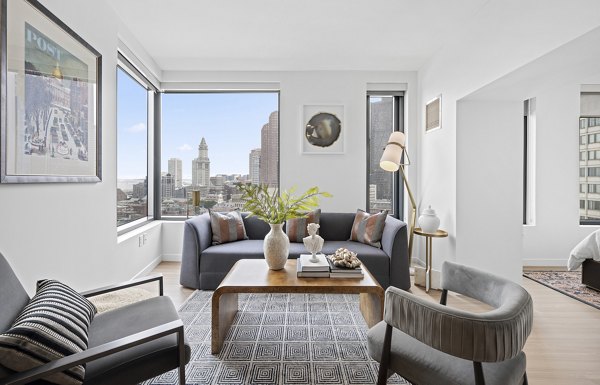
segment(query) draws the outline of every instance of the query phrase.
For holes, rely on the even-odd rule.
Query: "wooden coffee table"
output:
[[[360,294],[360,310],[368,326],[370,327],[383,320],[384,293],[383,289],[363,264],[364,277],[360,279],[318,278],[298,278],[296,272],[296,259],[288,260],[283,270],[276,271],[270,270],[264,259],[240,259],[233,267],[214,292],[212,298],[212,341],[211,350],[213,355],[219,353],[227,333],[238,310],[238,293],[317,293],[340,294]]]

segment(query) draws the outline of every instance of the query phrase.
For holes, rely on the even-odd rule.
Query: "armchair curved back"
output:
[[[442,288],[474,298],[491,305],[495,309],[482,313],[473,313],[438,304],[395,288],[390,287],[386,292],[384,319],[389,324],[418,340],[436,349],[459,358],[477,362],[500,362],[517,356],[522,350],[531,331],[533,320],[533,305],[531,297],[528,292],[516,283],[480,270],[450,262],[444,262],[442,269]]]
[[[8,330],[17,316],[30,300],[30,298],[9,264],[0,252],[0,306],[2,310],[0,312],[0,333]]]

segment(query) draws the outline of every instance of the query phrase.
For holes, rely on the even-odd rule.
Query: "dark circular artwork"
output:
[[[305,137],[310,144],[321,147],[329,147],[339,138],[341,131],[341,120],[333,114],[330,113],[320,112],[311,117],[305,128]]]

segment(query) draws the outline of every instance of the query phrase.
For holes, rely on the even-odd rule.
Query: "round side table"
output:
[[[414,234],[426,237],[426,259],[425,286],[426,292],[430,292],[429,291],[431,284],[432,253],[432,238],[443,238],[448,236],[448,233],[446,231],[438,229],[435,233],[429,233],[424,231],[420,228],[414,228]]]

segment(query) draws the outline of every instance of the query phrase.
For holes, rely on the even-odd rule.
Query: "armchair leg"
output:
[[[526,372],[525,371],[523,378],[523,385],[528,385],[528,381]]]
[[[377,385],[385,385],[387,382],[388,374],[388,370],[390,358],[391,342],[393,328],[390,324],[386,325],[386,329],[384,338],[380,364],[379,369]]]
[[[179,364],[178,370],[179,372],[179,385],[186,385],[185,374],[185,349],[184,334],[184,330],[182,326],[180,330],[177,334],[178,342]]]
[[[482,366],[481,362],[473,362],[474,371],[475,379],[475,384],[478,385],[485,385],[485,381],[483,373]]]
[[[445,306],[446,304],[447,306],[447,300],[448,290],[443,288],[440,300],[440,304]]]

